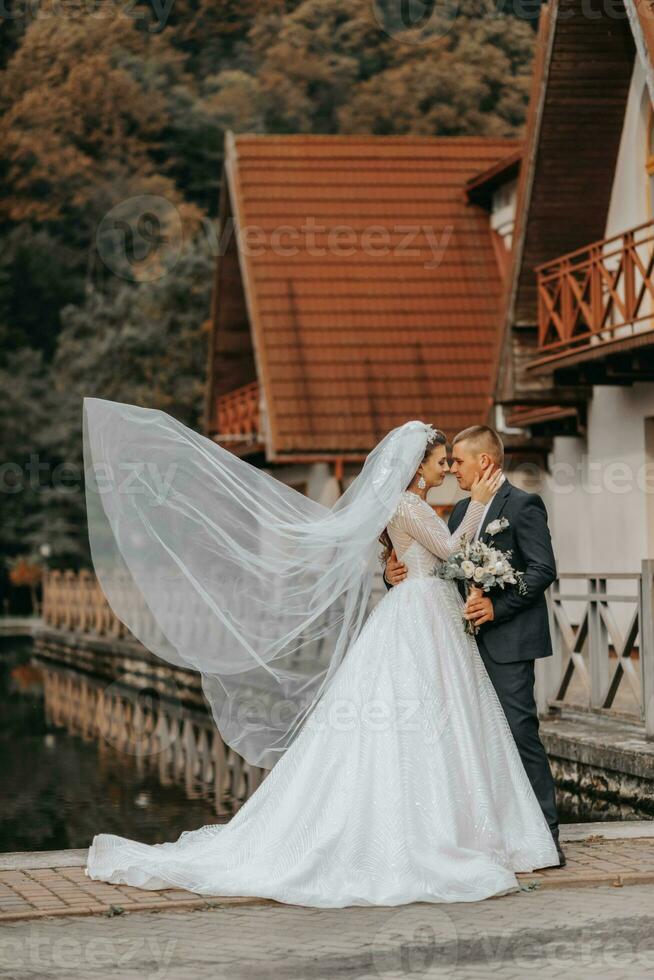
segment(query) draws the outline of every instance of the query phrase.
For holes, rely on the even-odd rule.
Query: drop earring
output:
[[[426,487],[426,482],[423,475],[421,474],[417,484],[417,486],[420,490],[424,490]]]

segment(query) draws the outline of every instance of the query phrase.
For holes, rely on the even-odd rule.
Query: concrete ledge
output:
[[[0,923],[55,917],[97,915],[115,916],[130,912],[164,910],[204,910],[229,906],[285,905],[272,899],[252,896],[205,896],[174,888],[151,890],[91,880],[85,874],[87,849],[0,854]],[[651,885],[654,892],[654,821],[562,825],[561,834],[568,859],[567,867],[542,869],[516,875],[522,890],[550,890],[604,886]]]
[[[567,712],[559,717],[555,716],[541,720],[540,731],[549,756],[593,767],[654,781],[654,740],[648,740],[645,736],[643,727],[626,721],[581,713]]]
[[[187,899],[167,900],[163,902],[159,900],[129,902],[118,897],[115,904],[104,907],[70,906],[63,908],[44,910],[33,909],[28,912],[0,912],[0,925],[5,923],[56,917],[72,917],[89,916],[101,914],[107,916],[119,915],[135,911],[184,911],[207,910],[232,906],[242,907],[256,905],[278,905],[282,904],[271,899],[251,897],[226,897],[220,898],[206,898],[194,897]]]
[[[638,838],[654,838],[654,820],[652,821],[621,821],[569,824],[560,825],[560,838],[562,842],[582,842],[590,838],[596,839],[600,837],[610,840],[624,840]],[[88,848],[32,852],[14,852],[0,853],[0,871],[85,867],[87,858]]]
[[[561,824],[560,829],[560,842],[578,842],[593,838],[601,837],[607,840],[624,840],[638,838],[654,838],[654,820],[650,821],[612,821],[570,824]]]
[[[4,616],[0,618],[0,636],[4,637],[21,636],[31,636],[36,634],[43,625],[42,619],[36,616],[30,617],[12,617]]]
[[[603,886],[620,887],[631,885],[654,885],[654,873],[644,872],[633,872],[628,874],[588,873],[566,878],[561,877],[555,878],[539,878],[528,874],[518,875],[521,886],[529,888],[537,888],[541,890],[554,890],[588,888]]]
[[[89,848],[79,849],[58,850],[37,852],[12,852],[0,853],[0,871],[46,869],[56,867],[60,868],[67,867],[85,867]]]
[[[560,836],[562,843],[571,842],[582,842],[590,838],[596,839],[601,837],[607,840],[623,840],[639,838],[654,838],[654,820],[650,821],[612,821],[588,823],[566,824],[561,825]],[[0,871],[24,870],[72,867],[86,867],[88,848],[31,852],[12,852],[0,853]]]

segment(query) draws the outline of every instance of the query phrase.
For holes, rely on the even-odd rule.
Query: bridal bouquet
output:
[[[504,589],[508,586],[516,586],[521,594],[526,594],[527,590],[523,572],[515,570],[511,564],[512,554],[511,550],[501,551],[480,540],[474,542],[464,535],[460,548],[446,560],[438,565],[433,573],[438,577],[450,581],[462,581],[465,586],[466,595],[475,587],[487,592],[496,587]],[[475,636],[480,630],[470,621],[464,618],[464,628],[467,635]],[[501,529],[509,525],[507,520]]]

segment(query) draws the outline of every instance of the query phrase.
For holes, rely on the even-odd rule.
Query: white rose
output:
[[[474,574],[475,568],[474,564],[468,560],[464,560],[461,565],[461,569],[464,574],[466,578],[472,578]]]
[[[496,535],[496,534],[510,526],[509,520],[503,517],[492,522],[486,527],[486,532],[492,536]]]
[[[482,581],[485,573],[484,569],[481,567],[477,567],[474,571],[473,576],[474,580],[478,582]]]

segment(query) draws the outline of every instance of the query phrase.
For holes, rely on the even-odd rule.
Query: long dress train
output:
[[[434,565],[453,551],[463,534],[476,531],[484,506],[473,502],[454,536],[429,505],[415,494],[405,490],[388,529],[398,554],[407,565],[408,576],[377,604],[300,733],[255,792],[228,823],[183,832],[177,841],[150,846],[109,834],[96,835],[88,854],[87,873],[91,878],[153,889],[178,887],[205,895],[262,897],[304,906],[397,905],[418,901],[435,902],[475,901],[517,889],[515,873],[558,863],[556,847],[523,766],[503,712],[474,640],[464,633],[461,620],[462,602],[455,585],[432,576]]]

